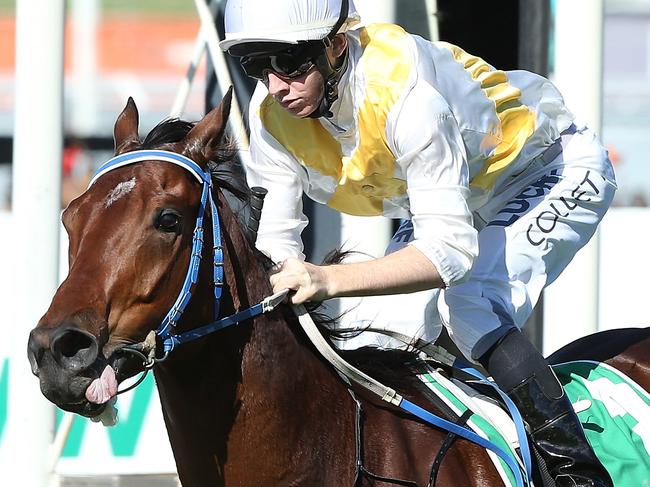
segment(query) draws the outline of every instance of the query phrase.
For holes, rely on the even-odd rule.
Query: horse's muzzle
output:
[[[88,386],[101,372],[107,361],[99,355],[100,345],[96,337],[91,334],[72,325],[62,325],[54,328],[36,327],[30,334],[28,342],[28,356],[33,373],[39,377],[42,392],[49,400],[64,409],[87,415],[95,412],[97,404],[90,408],[85,399],[85,392]]]

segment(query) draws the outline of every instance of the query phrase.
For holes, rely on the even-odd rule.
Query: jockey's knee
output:
[[[517,329],[513,322],[512,324],[503,324],[499,327],[489,332],[479,339],[472,349],[471,352],[471,359],[482,364],[482,358],[491,350],[507,335]]]

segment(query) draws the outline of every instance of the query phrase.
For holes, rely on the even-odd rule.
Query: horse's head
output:
[[[61,408],[91,417],[99,414],[105,407],[89,389],[90,385],[108,388],[108,396],[114,396],[118,383],[138,372],[143,364],[141,358],[124,351],[126,346],[143,342],[150,331],[158,327],[182,288],[192,250],[193,234],[202,192],[200,183],[188,170],[171,163],[154,159],[115,168],[95,179],[86,192],[69,204],[62,217],[69,239],[69,274],[57,291],[49,308],[29,336],[28,353],[34,375],[38,376],[43,394]],[[184,155],[206,172],[207,163],[221,153],[222,137],[230,106],[230,91],[220,105],[195,125],[179,121],[162,122],[142,143],[138,135],[138,111],[131,98],[116,122],[114,132],[116,156],[144,149],[159,149]]]

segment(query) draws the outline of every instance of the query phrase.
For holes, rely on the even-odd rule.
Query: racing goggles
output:
[[[262,52],[245,55],[240,58],[240,63],[243,69],[248,76],[262,81],[266,80],[267,74],[270,70],[283,78],[292,79],[302,76],[314,67],[319,56],[324,55],[325,49],[325,45],[321,40],[315,43],[309,42],[296,45],[279,51],[271,52]]]

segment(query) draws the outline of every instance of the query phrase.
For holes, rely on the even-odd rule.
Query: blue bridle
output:
[[[219,319],[224,273],[224,266],[220,222],[212,192],[213,184],[209,169],[204,170],[192,160],[180,154],[163,150],[139,150],[118,155],[101,165],[89,183],[89,188],[101,176],[117,168],[145,161],[173,163],[189,171],[202,185],[201,199],[193,235],[191,255],[188,270],[179,295],[155,332],[162,342],[164,358],[178,345],[200,338],[211,333],[272,310],[285,298],[286,292],[278,293],[267,298],[255,305],[225,318]],[[184,333],[174,334],[175,328],[192,296],[192,287],[197,283],[203,248],[204,216],[209,203],[212,219],[213,253],[214,318],[216,321]]]

